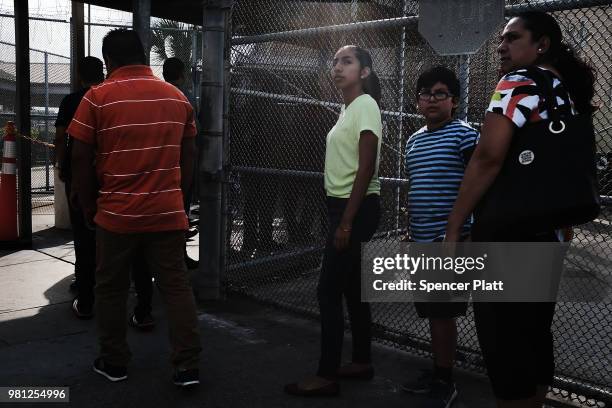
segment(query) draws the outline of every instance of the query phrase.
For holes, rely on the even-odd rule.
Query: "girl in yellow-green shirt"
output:
[[[324,178],[327,201],[329,229],[317,292],[321,318],[321,356],[317,374],[298,383],[289,384],[284,388],[288,394],[304,396],[333,396],[339,393],[337,378],[371,379],[374,373],[371,361],[371,316],[369,303],[361,302],[360,282],[361,243],[369,241],[377,228],[380,215],[380,184],[378,174],[382,133],[382,124],[379,106],[381,93],[379,81],[372,67],[372,58],[366,50],[352,44],[339,48],[334,57],[331,75],[336,87],[341,91],[344,103],[337,122],[327,135]],[[344,319],[342,301],[343,294],[346,299],[351,325],[353,344],[352,362],[340,367],[344,328]]]

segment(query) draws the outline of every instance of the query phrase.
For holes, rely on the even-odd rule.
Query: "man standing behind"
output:
[[[102,52],[108,72],[107,80],[86,93],[68,129],[75,140],[73,151],[73,188],[88,222],[96,224],[97,255],[95,301],[101,356],[94,361],[94,371],[115,382],[127,379],[127,366],[131,355],[126,339],[126,306],[130,280],[130,271],[135,253],[141,252],[153,274],[167,305],[175,384],[185,386],[199,383],[199,355],[201,350],[195,302],[183,258],[184,232],[188,227],[181,190],[191,183],[193,167],[195,126],[192,108],[185,96],[175,87],[156,78],[146,64],[144,48],[137,34],[130,30],[119,29],[108,32],[103,41]],[[100,186],[99,197],[96,204],[95,178]],[[95,155],[95,174],[90,170]]]
[[[134,284],[137,294],[137,304],[129,320],[130,325],[140,330],[147,331],[152,329],[155,324],[152,314],[152,304],[153,288],[151,272],[147,266],[143,254],[137,253],[134,259],[133,268],[133,276]],[[180,59],[173,57],[165,60],[163,67],[163,72],[164,80],[170,83],[179,89],[188,99],[196,113],[196,105],[194,102],[183,89],[185,81],[185,65]],[[191,185],[187,186],[182,190],[186,215],[189,217],[194,183],[197,175],[197,160],[195,160],[194,171]],[[187,269],[198,269],[199,262],[190,258],[187,253],[187,249],[185,245],[184,258]],[[186,231],[185,238],[189,238],[198,233],[197,229]],[[197,114],[194,114],[194,119],[198,130]],[[196,136],[196,144],[200,145],[198,137],[200,132]]]
[[[163,76],[165,81],[173,85],[183,92],[190,102],[193,108],[197,113],[197,105],[195,100],[192,95],[185,91],[185,64],[178,58],[172,57],[165,59],[163,67]],[[185,212],[189,218],[191,204],[198,171],[197,167],[198,161],[196,157],[192,184],[185,190],[183,190],[184,198]],[[185,262],[188,269],[198,269],[199,262],[190,258],[185,248]],[[198,130],[196,137],[196,144],[199,148],[203,143],[200,137],[197,114],[195,116],[196,126]],[[194,236],[197,230],[190,231],[186,234],[186,238]]]
[[[78,74],[82,88],[76,92],[67,95],[61,102],[55,124],[56,130],[55,142],[56,164],[59,170],[59,178],[65,182],[66,193],[68,200],[70,220],[73,233],[76,262],[75,263],[75,284],[78,294],[71,304],[72,311],[78,318],[89,319],[93,317],[93,311],[95,276],[95,232],[86,227],[82,212],[77,204],[70,201],[72,179],[70,166],[73,140],[66,132],[67,127],[72,119],[83,97],[91,86],[99,84],[104,80],[103,63],[97,58],[89,56],[84,58],[78,64]]]

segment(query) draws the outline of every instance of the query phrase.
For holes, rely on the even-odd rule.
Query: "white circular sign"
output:
[[[527,165],[531,164],[534,160],[535,155],[534,155],[533,151],[529,150],[525,150],[519,154],[519,163],[523,165]]]

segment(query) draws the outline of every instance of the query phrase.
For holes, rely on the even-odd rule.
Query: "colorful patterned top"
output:
[[[507,116],[519,129],[526,124],[548,119],[548,115],[543,103],[543,89],[537,85],[533,77],[526,69],[519,69],[505,75],[499,82],[494,93],[487,111]],[[571,115],[576,115],[573,102],[564,86],[557,76],[549,70],[538,67],[543,72],[545,77],[553,80],[553,91],[562,116]]]

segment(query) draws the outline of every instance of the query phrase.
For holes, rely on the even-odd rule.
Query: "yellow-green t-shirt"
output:
[[[380,194],[380,184],[378,176],[382,135],[382,124],[380,110],[375,100],[369,94],[363,94],[352,101],[347,108],[343,104],[337,123],[330,131],[327,136],[325,161],[324,180],[325,189],[328,196],[343,198],[348,198],[351,193],[358,168],[359,158],[359,141],[361,132],[368,130],[378,137],[378,143],[375,170],[367,190],[367,194]]]

